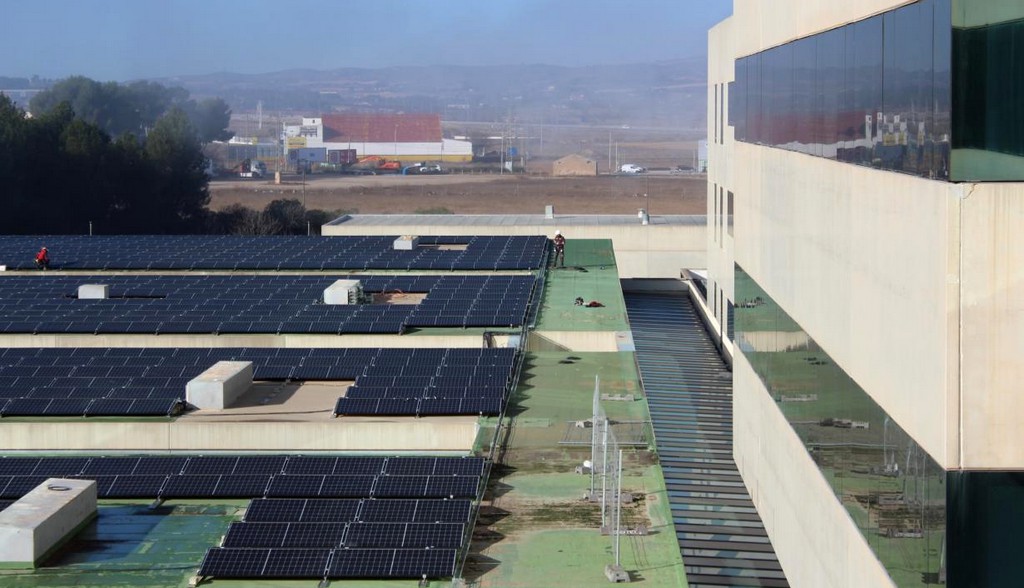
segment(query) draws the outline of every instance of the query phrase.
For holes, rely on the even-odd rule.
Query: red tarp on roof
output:
[[[395,115],[369,114],[334,114],[322,116],[325,142],[373,142],[377,143],[394,142],[440,142],[442,137],[440,118],[440,114],[399,114]]]

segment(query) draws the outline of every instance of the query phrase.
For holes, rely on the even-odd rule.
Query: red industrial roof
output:
[[[439,114],[332,114],[322,116],[325,142],[374,142],[378,143],[391,142],[440,142],[442,138],[440,118]]]

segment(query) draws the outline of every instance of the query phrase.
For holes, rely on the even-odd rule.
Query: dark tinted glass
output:
[[[751,366],[785,418],[806,447],[807,452],[898,587],[935,584],[943,570],[946,534],[946,504],[945,471],[776,303],[738,264],[735,269],[735,305],[730,305],[734,319],[734,343]]]
[[[833,159],[939,179],[948,179],[949,161],[950,80],[949,53],[951,30],[949,26],[950,0],[924,0],[883,14],[792,42],[737,60],[735,85],[730,102],[738,111],[730,116],[737,139]]]
[[[952,176],[954,180],[1024,180],[1024,4],[1018,0],[961,0],[951,23],[953,34],[953,130]]]

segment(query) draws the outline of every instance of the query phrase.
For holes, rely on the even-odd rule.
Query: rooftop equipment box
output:
[[[405,235],[396,239],[393,244],[393,250],[411,251],[417,248],[419,244],[419,236]]]
[[[330,305],[359,304],[363,298],[363,291],[361,282],[358,280],[338,280],[324,290],[324,303]]]

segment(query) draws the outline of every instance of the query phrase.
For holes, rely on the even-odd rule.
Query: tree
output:
[[[187,230],[201,220],[209,200],[203,154],[197,133],[183,110],[175,107],[158,120],[146,139],[145,150],[148,159],[154,167],[157,178],[150,194],[149,212],[158,216],[149,218],[155,227],[160,227],[165,232]]]
[[[222,98],[208,98],[192,104],[190,117],[199,134],[200,141],[205,144],[214,141],[226,141],[232,137],[233,133],[227,130],[230,123],[231,109]]]
[[[284,234],[306,234],[306,209],[299,200],[293,199],[280,199],[269,202],[262,213],[278,225]]]
[[[174,108],[185,109],[198,131],[202,142],[230,138],[231,134],[226,130],[230,120],[230,110],[225,101],[219,98],[211,98],[196,102],[190,99],[187,91],[179,87],[168,87],[153,82],[139,81],[124,85],[113,82],[101,83],[82,76],[74,76],[60,81],[49,89],[35,95],[30,102],[30,110],[37,116],[46,114],[62,102],[68,102],[78,117],[97,125],[112,137],[117,137],[125,133],[135,133],[143,137],[154,126],[159,118]]]

